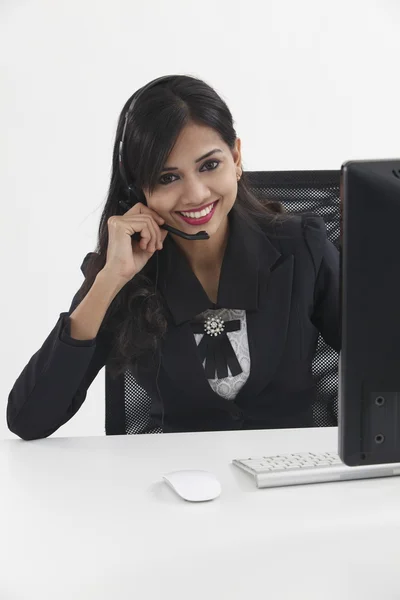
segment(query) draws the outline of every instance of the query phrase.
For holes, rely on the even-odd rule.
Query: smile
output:
[[[205,216],[211,212],[213,208],[217,201],[213,202],[215,203],[210,204],[204,208],[200,210],[196,211],[176,211],[186,217],[195,218],[200,218]]]
[[[218,200],[198,211],[177,211],[177,212],[183,220],[189,224],[194,225],[199,224],[203,224],[209,221],[212,217],[215,211],[216,205],[218,204]]]

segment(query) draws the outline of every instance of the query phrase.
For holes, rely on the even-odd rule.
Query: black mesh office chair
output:
[[[339,249],[340,231],[340,211],[339,207],[340,197],[339,187],[340,181],[340,171],[290,171],[268,172],[260,171],[246,172],[253,193],[261,200],[279,200],[290,213],[314,213],[322,216],[326,224],[328,237]],[[150,399],[145,391],[138,385],[130,371],[113,381],[105,367],[106,387],[106,435],[126,433],[135,434],[144,432],[151,433],[162,433],[160,428],[149,429],[150,409]],[[319,336],[317,349],[312,366],[317,388],[317,400],[313,407],[314,422],[316,427],[337,426],[338,366],[338,354]]]

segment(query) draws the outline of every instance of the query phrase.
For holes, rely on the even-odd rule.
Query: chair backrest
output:
[[[340,170],[324,170],[322,171],[308,171],[246,172],[252,191],[256,197],[263,201],[271,200],[280,201],[289,213],[313,213],[322,216],[326,225],[328,237],[339,250],[340,244]],[[317,400],[313,406],[313,414],[315,427],[332,426],[337,426],[338,406],[338,353],[325,343],[319,334],[317,347],[312,366],[313,374],[316,382],[317,394]]]
[[[328,171],[247,171],[246,174],[253,194],[262,201],[272,200],[281,202],[289,213],[314,213],[322,216],[326,224],[328,237],[339,250],[340,236],[340,170],[330,170]],[[105,371],[106,385],[106,434],[161,433],[161,429],[151,423],[150,414],[151,401],[145,390],[138,384],[131,372],[126,372],[123,377],[116,380],[110,377],[106,367]],[[312,367],[317,389],[317,400],[313,406],[314,423],[316,427],[337,426],[338,396],[338,355],[319,335],[317,348]]]

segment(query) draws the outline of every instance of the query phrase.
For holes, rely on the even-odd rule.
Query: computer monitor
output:
[[[339,361],[339,455],[348,466],[394,462],[400,462],[400,159],[396,160],[350,161],[343,164],[341,171],[341,316],[342,346]]]

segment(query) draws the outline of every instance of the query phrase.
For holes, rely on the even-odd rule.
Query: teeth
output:
[[[209,214],[212,210],[214,206],[214,202],[213,204],[209,206],[201,211],[195,212],[186,212],[180,211],[183,216],[191,218],[201,218]]]

